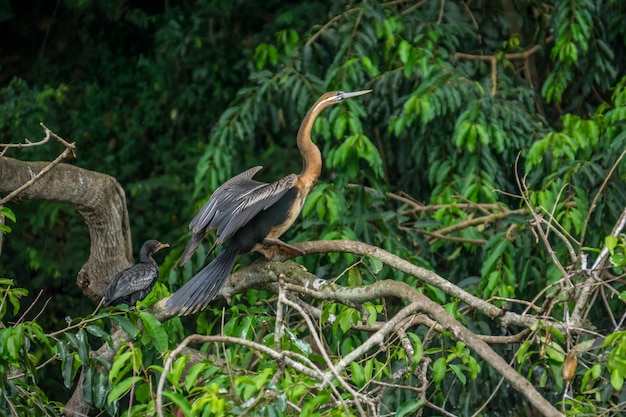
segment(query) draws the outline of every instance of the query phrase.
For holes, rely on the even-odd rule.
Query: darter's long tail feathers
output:
[[[167,312],[182,316],[196,313],[202,310],[209,304],[221,287],[231,271],[239,255],[239,251],[235,249],[224,249],[217,257],[200,271],[188,282],[178,290],[166,301],[165,308]]]

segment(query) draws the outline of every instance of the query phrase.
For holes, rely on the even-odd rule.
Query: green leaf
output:
[[[404,40],[402,40],[398,46],[398,54],[399,58],[402,63],[402,64],[406,65],[409,60],[411,48],[411,46],[408,41]]]
[[[191,406],[189,402],[185,396],[176,392],[164,390],[162,394],[163,396],[173,402],[180,410],[184,416],[191,416],[195,414],[192,411]]]
[[[311,399],[308,399],[304,404],[299,414],[302,416],[311,416],[318,415],[314,411],[317,406],[321,404],[326,404],[332,400],[327,394],[323,393],[318,393],[317,395],[310,397],[306,397]]]
[[[201,373],[207,370],[208,366],[206,363],[197,363],[192,365],[185,377],[185,390],[189,391],[192,388],[199,382],[200,382],[199,378]]]
[[[107,400],[108,404],[110,404],[117,400],[122,396],[129,391],[132,385],[142,380],[142,378],[138,376],[133,376],[128,378],[127,378],[112,386],[111,390],[108,395]]]
[[[96,325],[87,325],[85,329],[91,334],[102,339],[108,343],[110,347],[113,347],[113,341],[110,335],[110,334],[105,331],[100,327]]]
[[[508,240],[505,237],[504,233],[499,233],[493,236],[485,249],[487,254],[482,263],[481,270],[481,276],[485,277],[494,269],[494,264],[498,261],[509,244]]]
[[[555,343],[550,343],[546,346],[545,350],[548,357],[560,363],[564,362],[565,358],[566,355],[561,346]]]
[[[335,138],[339,139],[343,139],[347,127],[348,121],[348,120],[347,116],[343,113],[341,113],[333,125],[333,134]]]
[[[74,368],[73,369],[74,359],[74,354],[68,354],[66,360],[62,364],[62,375],[65,387],[69,389],[72,387],[72,380]]]
[[[357,387],[361,388],[363,387],[365,383],[365,379],[364,370],[362,366],[356,362],[352,362],[350,363],[351,373],[351,378]]]
[[[367,324],[371,326],[377,321],[378,315],[377,307],[372,304],[368,302],[363,304],[363,306],[368,313]]]
[[[473,123],[468,120],[464,120],[459,124],[457,128],[454,132],[454,140],[456,145],[460,148],[467,143],[469,135],[470,135],[470,131],[473,127]]]
[[[516,358],[518,363],[523,364],[525,363],[525,357],[526,353],[530,347],[531,345],[531,341],[529,340],[525,340],[520,346],[517,353]]]
[[[109,392],[110,387],[107,374],[103,372],[98,372],[92,389],[93,397],[93,405],[97,408],[103,408],[106,404],[107,396]]]
[[[135,325],[126,317],[122,315],[112,315],[111,318],[114,321],[126,332],[131,339],[135,339],[138,335],[139,331]]]
[[[378,274],[382,271],[383,267],[383,263],[380,259],[373,256],[370,256],[368,259],[369,266],[373,273],[377,275]]]
[[[605,339],[602,344],[602,347],[605,348],[610,345],[611,345],[616,341],[619,339],[621,340],[622,338],[626,337],[626,331],[617,331],[619,332],[614,332],[608,335]]]
[[[355,267],[348,269],[348,285],[354,287],[362,285],[361,272]]]
[[[371,77],[375,77],[379,75],[380,73],[378,69],[373,65],[371,60],[370,58],[366,56],[361,56],[361,61],[363,64],[364,69],[366,70]]]
[[[92,379],[93,369],[90,367],[86,367],[83,372],[83,382],[82,386],[83,398],[87,403],[92,403]]]
[[[338,316],[338,321],[340,327],[344,333],[348,331],[358,320],[358,311],[352,308],[344,307]]]
[[[16,222],[16,217],[14,212],[9,208],[5,206],[1,206],[3,207],[0,207],[0,216],[4,216],[5,217],[13,222]]]
[[[56,351],[60,358],[63,363],[67,358],[68,356],[68,348],[64,341],[59,340],[57,344],[56,345]]]
[[[292,341],[295,345],[301,352],[307,356],[309,356],[312,352],[312,348],[310,344],[306,341],[298,337],[297,336],[293,331],[287,328],[286,331]]]
[[[87,336],[84,330],[80,329],[76,335],[76,339],[78,343],[78,352],[81,362],[85,365],[89,363],[89,357],[90,347],[88,343]]]
[[[141,311],[139,314],[140,319],[144,325],[146,330],[151,337],[154,347],[160,352],[164,352],[168,347],[168,337],[164,327],[153,315],[145,311]]]
[[[366,361],[364,366],[363,367],[363,372],[365,380],[366,381],[370,381],[372,378],[374,362],[371,359]]]
[[[617,246],[619,241],[617,237],[611,235],[607,236],[606,236],[604,240],[604,244],[607,248],[612,255],[614,251],[614,250]]]
[[[624,383],[624,378],[620,371],[618,369],[614,369],[611,373],[610,380],[612,386],[613,386],[614,390],[619,391],[621,390]]]
[[[440,381],[444,378],[446,371],[446,359],[443,357],[439,357],[433,364],[433,380],[437,383],[442,382]]]
[[[470,153],[472,153],[475,151],[477,142],[477,136],[478,132],[477,125],[473,122],[467,132],[467,134],[465,138],[465,143]]]
[[[416,365],[420,363],[424,353],[422,341],[417,334],[411,332],[407,332],[407,336],[412,340],[413,344],[413,364]]]
[[[117,380],[115,379],[122,369],[124,370],[122,374],[131,368],[132,368],[132,364],[130,360],[132,356],[133,352],[129,350],[117,355],[115,358],[108,375],[109,381],[113,382]]]
[[[424,399],[411,399],[400,406],[396,412],[395,417],[403,417],[407,415],[413,415],[418,409],[424,405]]]
[[[11,328],[6,329],[2,329],[3,341],[6,347],[6,351],[8,354],[8,358],[11,362],[15,362],[18,358],[23,345],[24,339],[23,324],[19,324]]]
[[[449,367],[457,377],[461,383],[461,384],[465,385],[466,383],[466,377],[463,371],[464,367],[461,366],[456,364],[448,364]]]
[[[172,366],[172,370],[168,373],[167,377],[169,382],[174,386],[178,386],[181,379],[182,373],[184,372],[186,364],[188,357],[184,355],[177,358]]]

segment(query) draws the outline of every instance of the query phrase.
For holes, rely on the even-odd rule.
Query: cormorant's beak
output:
[[[170,246],[169,244],[165,243],[161,243],[157,246],[157,250],[159,250],[165,248],[169,248]]]
[[[362,91],[348,92],[341,92],[341,95],[342,99],[345,99],[362,95],[367,94],[373,91],[374,90],[360,90]]]

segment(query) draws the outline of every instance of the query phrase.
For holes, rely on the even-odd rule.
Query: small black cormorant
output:
[[[158,265],[152,257],[152,255],[161,249],[169,247],[169,244],[165,244],[155,240],[148,240],[142,246],[140,252],[140,259],[138,263],[126,269],[121,271],[115,275],[108,286],[103,304],[104,306],[126,304],[133,307],[137,302],[144,299],[150,292],[157,280],[158,276]]]

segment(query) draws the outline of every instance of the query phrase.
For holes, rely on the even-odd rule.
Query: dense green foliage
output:
[[[590,333],[570,335],[547,326],[533,329],[532,338],[494,348],[534,383],[548,399],[572,415],[623,414],[626,371],[626,336],[622,330],[626,240],[608,236],[626,205],[626,164],[620,160],[626,147],[626,73],[618,63],[626,61],[626,12],[620,2],[569,1],[313,2],[269,2],[174,1],[159,5],[141,0],[32,2],[32,11],[0,0],[0,14],[6,34],[1,46],[11,53],[2,64],[0,143],[40,137],[39,121],[78,146],[77,165],[113,175],[126,189],[134,242],[155,238],[173,245],[152,301],[179,287],[203,261],[179,270],[173,267],[187,237],[187,221],[216,187],[231,176],[251,166],[264,165],[260,178],[268,181],[301,169],[294,138],[301,118],[322,91],[373,89],[372,93],[331,108],[315,124],[314,133],[326,166],[298,221],[285,237],[287,241],[345,239],[365,241],[434,271],[485,300],[521,313],[528,307],[514,298],[542,304],[564,279],[550,252],[571,272],[589,267],[604,245],[610,250],[613,281],[585,308]],[[16,322],[38,288],[46,288],[40,305],[14,326],[0,329],[0,371],[7,387],[0,401],[0,411],[22,415],[57,415],[74,387],[81,364],[89,367],[82,385],[94,408],[113,415],[130,406],[135,415],[154,415],[156,385],[165,357],[187,333],[226,334],[274,346],[275,298],[270,292],[252,291],[235,299],[232,306],[206,311],[195,320],[173,320],[162,325],[146,312],[88,314],[94,308],[74,288],[75,274],[89,254],[85,227],[68,208],[33,202],[8,206],[16,215],[9,214],[0,270],[2,322]],[[295,403],[304,415],[356,415],[347,389],[343,408],[324,408],[341,387],[316,385],[309,378],[243,346],[208,343],[202,347],[216,362],[196,364],[183,376],[184,356],[176,360],[168,376],[167,413],[178,407],[189,415],[295,415]],[[411,359],[397,342],[352,363],[347,373],[354,389],[372,393],[383,381],[397,386],[382,393],[382,415],[415,413],[424,403],[412,388],[420,382],[411,372],[398,377],[398,370],[410,363],[416,370],[423,355],[430,357],[428,401],[457,415],[472,415],[498,387],[500,377],[461,342],[417,326],[407,333],[416,350]],[[298,258],[311,272],[350,287],[390,278],[420,288],[475,332],[487,335],[515,334],[521,329],[505,329],[438,290],[373,260],[350,255],[326,254]],[[338,319],[322,331],[334,355],[346,356],[368,336],[353,328],[362,317],[357,309],[333,303],[320,303],[319,308]],[[120,325],[129,336],[111,366],[88,355],[102,343],[110,343],[110,322]],[[518,394],[505,383],[482,415],[524,415],[525,406],[510,410]],[[307,327],[298,321],[279,339],[282,349],[308,355]],[[567,399],[561,369],[571,346],[587,346]],[[390,299],[366,305],[373,319],[386,320],[403,307]],[[534,211],[553,225],[544,245],[530,221]],[[559,321],[566,321],[573,298],[540,312]],[[22,159],[52,159],[55,150],[35,148],[8,155]],[[43,376],[57,373],[64,389],[49,387]],[[47,297],[52,297],[45,319],[35,315]],[[572,252],[589,256],[588,265],[568,257]],[[601,347],[592,346],[595,335],[608,336]],[[243,265],[257,258],[252,255],[240,259]]]

